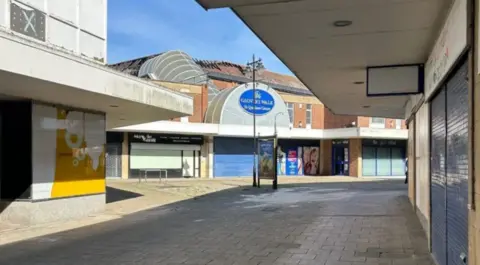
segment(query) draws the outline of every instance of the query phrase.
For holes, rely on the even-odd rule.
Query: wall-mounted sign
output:
[[[45,26],[46,28],[45,19],[45,14],[38,10],[30,7],[18,5],[12,2],[10,5],[10,20],[11,30],[36,39],[41,41],[45,41]]]
[[[455,0],[445,22],[445,23],[436,41],[433,49],[429,57],[425,66],[425,98],[428,100],[444,79],[451,68],[467,48],[467,32],[468,28],[467,23],[467,0]]]
[[[245,90],[240,96],[239,101],[240,106],[248,113],[254,115],[252,114],[259,115],[264,115],[268,113],[273,109],[275,105],[275,101],[272,95],[266,91],[258,89],[255,92],[255,96],[253,89]]]
[[[202,145],[204,140],[203,136],[195,135],[175,135],[161,134],[139,133],[129,133],[129,141],[136,143],[145,143],[168,144],[187,144]]]
[[[339,139],[337,140],[332,140],[332,145],[347,145],[349,144],[349,140],[347,139]]]
[[[405,147],[407,143],[407,141],[405,140],[396,140],[378,139],[380,140],[374,139],[363,139],[362,143],[363,143],[364,146],[379,146],[392,147],[396,146],[401,147]]]

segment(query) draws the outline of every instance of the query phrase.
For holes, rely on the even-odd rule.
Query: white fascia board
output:
[[[324,139],[339,139],[358,138],[359,136],[359,128],[353,127],[351,128],[347,128],[329,129],[325,129],[324,132]]]
[[[140,132],[177,134],[191,134],[230,137],[253,137],[253,127],[242,125],[225,125],[202,123],[186,123],[171,121],[160,121],[117,128],[111,131]],[[279,127],[277,131],[278,138],[287,139],[328,139],[363,138],[394,139],[408,139],[408,130],[386,129],[358,128],[318,129],[309,129],[289,128]],[[256,131],[256,136],[269,136],[274,134],[274,128],[265,126],[257,126]]]
[[[219,124],[197,123],[186,123],[171,121],[158,121],[154,122],[122,127],[112,129],[112,131],[138,132],[159,133],[177,134],[204,135],[218,135],[219,128]]]
[[[363,128],[359,128],[359,137],[361,138],[365,138],[386,139],[395,139],[404,140],[408,139],[408,130],[404,129],[385,129]]]

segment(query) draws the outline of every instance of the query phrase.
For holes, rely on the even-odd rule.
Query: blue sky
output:
[[[108,63],[112,63],[175,49],[183,50],[195,58],[215,60],[225,60],[243,64],[250,60],[254,53],[262,59],[267,69],[276,72],[290,74],[289,70],[281,62],[229,9],[206,11],[199,6],[194,0],[114,0],[108,2]]]

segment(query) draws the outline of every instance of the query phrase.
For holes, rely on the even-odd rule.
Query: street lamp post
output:
[[[252,95],[253,113],[253,163],[252,176],[253,180],[252,187],[258,187],[257,183],[256,160],[257,146],[256,125],[256,101],[255,97],[256,93],[256,72],[260,65],[261,65],[262,61],[260,58],[256,59],[254,54],[252,57],[252,61],[248,63],[247,64],[247,70],[248,70],[252,71],[252,75],[253,91]]]
[[[277,146],[278,142],[277,129],[277,117],[280,115],[282,115],[283,117],[284,113],[282,112],[280,112],[276,114],[274,118],[274,126],[275,148],[274,153],[275,173],[273,181],[273,188],[275,191],[278,187],[278,175],[276,163],[277,163],[278,155],[278,151]]]

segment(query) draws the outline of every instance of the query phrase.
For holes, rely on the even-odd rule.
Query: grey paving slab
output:
[[[0,247],[0,264],[46,264],[50,265],[61,264],[75,265],[80,264],[179,264],[214,265],[253,264],[257,265],[302,264],[338,265],[373,264],[417,264],[428,265],[433,263],[428,252],[425,235],[409,204],[406,194],[406,186],[402,182],[385,181],[362,183],[325,183],[285,185],[275,192],[263,189],[242,189],[203,196],[199,199],[186,201],[130,215],[121,219]]]

